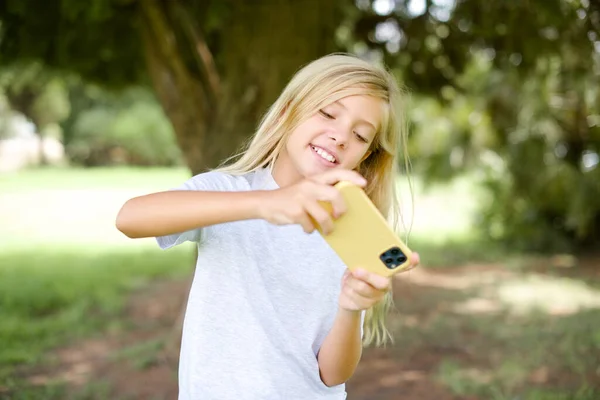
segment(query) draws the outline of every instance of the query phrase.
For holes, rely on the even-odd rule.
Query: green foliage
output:
[[[152,163],[154,165],[174,165],[180,161],[180,154],[171,125],[162,112],[160,105],[156,104],[143,104],[137,103],[116,117],[113,127],[113,136],[119,143],[124,148],[130,153],[130,164]]]
[[[137,2],[106,0],[96,0],[84,3],[74,0],[62,1],[12,0],[0,2],[0,61],[4,66],[18,60],[43,60],[46,65],[58,70],[77,71],[86,78],[112,85],[125,85],[142,80],[144,75],[144,59],[138,36]],[[35,9],[39,12],[31,13]]]
[[[64,81],[54,78],[47,83],[33,104],[33,113],[37,115],[36,119],[42,128],[50,124],[59,122],[65,119],[70,114],[70,106],[68,99],[67,89],[65,87]]]
[[[70,159],[75,163],[89,166],[122,164],[139,165],[171,166],[181,164],[181,152],[177,145],[171,124],[165,116],[159,104],[145,92],[137,90],[132,90],[125,93],[119,101],[108,103],[107,100],[95,101],[85,109],[80,109],[80,113],[70,126],[69,136],[66,148]]]
[[[496,156],[499,172],[486,168],[484,182],[490,190],[490,202],[481,219],[482,227],[491,238],[505,240],[512,246],[524,244],[527,248],[565,250],[575,243],[592,245],[600,239],[600,204],[597,200],[600,193],[600,170],[598,162],[600,151],[600,126],[589,124],[588,114],[600,109],[597,85],[583,86],[578,82],[579,78],[569,74],[559,60],[552,58],[549,63],[540,62],[537,72],[524,84],[512,73],[506,73],[500,90],[499,74],[491,70],[477,83],[486,82],[481,92],[474,91],[494,123],[496,143],[486,149]]]
[[[410,145],[416,171],[431,180],[449,180],[469,169],[478,171],[490,194],[479,221],[484,235],[493,240],[501,240],[512,246],[551,250],[597,245],[600,241],[599,166],[600,142],[599,77],[600,9],[598,2],[579,0],[547,0],[484,2],[477,0],[415,2],[406,0],[377,1],[367,0],[352,3],[340,2],[338,8],[346,11],[336,38],[318,38],[324,49],[331,49],[334,42],[366,57],[382,57],[417,96],[412,112],[415,117]],[[211,107],[220,102],[211,100],[212,92],[205,90],[211,75],[199,58],[197,43],[206,44],[211,53],[225,89],[235,88],[225,98],[240,99],[247,81],[256,83],[251,110],[225,123],[218,119],[240,104],[225,104],[226,113],[212,113],[197,120],[198,127],[208,120],[219,135],[247,131],[289,74],[298,67],[294,57],[282,57],[274,68],[269,56],[300,48],[298,43],[263,33],[248,45],[246,36],[266,24],[269,7],[248,6],[247,12],[256,11],[252,20],[231,2],[147,2],[96,0],[83,5],[75,1],[41,2],[34,0],[10,0],[0,4],[0,60],[5,64],[34,59],[59,70],[75,71],[84,78],[111,85],[147,84],[145,50],[150,49],[151,71],[161,71],[170,83],[160,90],[164,104],[178,97],[164,94],[180,91],[185,102],[170,108],[172,121],[176,112],[193,113],[200,108],[191,94],[203,92]],[[74,114],[64,123],[67,146],[77,162],[93,165],[111,162],[157,163],[167,165],[180,157],[171,149],[166,126],[152,106],[134,107],[127,105],[128,115],[109,106],[96,111],[70,103]],[[206,141],[197,153],[228,154],[227,146]],[[175,128],[188,138],[199,133],[185,125]],[[140,41],[139,32],[145,32],[150,41]],[[148,146],[150,141],[157,142],[163,151]],[[311,46],[313,40],[303,40],[304,46]],[[144,14],[142,4],[151,5]],[[239,23],[245,19],[256,26]],[[114,144],[118,137],[125,145]]]
[[[43,133],[48,126],[60,123],[70,115],[70,105],[68,97],[68,88],[63,78],[55,72],[47,68],[39,62],[19,62],[5,67],[0,72],[0,89],[7,98],[11,108],[21,113],[35,124],[38,132]]]
[[[11,138],[14,134],[11,129],[10,119],[13,115],[13,111],[10,107],[6,98],[0,90],[0,140],[5,139]]]
[[[537,0],[525,2],[483,2],[476,0],[465,0],[457,2],[425,2],[423,9],[417,10],[410,1],[395,1],[396,7],[387,14],[366,13],[356,18],[354,38],[382,50],[385,59],[417,95],[411,110],[413,126],[410,148],[416,170],[430,181],[448,180],[470,169],[479,172],[481,181],[489,190],[489,201],[482,205],[480,225],[484,234],[492,240],[501,240],[512,246],[553,251],[585,246],[596,246],[600,241],[600,164],[599,81],[600,59],[597,50],[600,37],[600,9],[595,1]]]
[[[399,72],[408,86],[418,92],[439,97],[444,86],[456,86],[456,80],[471,63],[473,55],[482,51],[489,56],[494,68],[501,71],[518,66],[524,78],[537,67],[538,59],[577,49],[568,62],[585,69],[579,56],[594,53],[594,42],[598,37],[600,7],[596,2],[575,0],[532,0],[525,2],[504,1],[500,2],[483,2],[479,0],[439,1],[426,1],[417,3],[407,0],[390,0],[393,6],[384,11],[374,7],[375,0],[357,1],[360,13],[353,12],[351,29],[353,42],[362,44],[372,49],[381,50],[385,61]]]

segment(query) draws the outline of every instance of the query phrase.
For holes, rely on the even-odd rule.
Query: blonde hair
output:
[[[380,126],[371,149],[372,153],[358,166],[357,171],[369,181],[364,190],[379,210],[390,222],[394,229],[398,228],[399,209],[394,185],[397,172],[397,157],[400,141],[407,162],[406,123],[403,114],[403,93],[392,75],[385,69],[352,55],[336,53],[322,57],[308,64],[298,71],[262,119],[255,134],[240,153],[225,161],[217,170],[236,175],[242,174],[266,167],[272,167],[286,142],[288,136],[296,126],[325,106],[345,97],[355,95],[367,95],[382,99],[386,104]],[[391,290],[380,303],[367,311],[365,318],[365,333],[363,342],[365,346],[375,343],[378,347],[393,338],[386,328],[385,318],[394,301]],[[238,158],[234,162],[227,164],[232,158]]]

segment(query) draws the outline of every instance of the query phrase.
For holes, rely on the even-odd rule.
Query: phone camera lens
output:
[[[398,249],[393,249],[392,252],[393,255],[398,255],[399,251]]]
[[[393,263],[393,259],[391,258],[389,258],[384,261],[388,264],[389,264]]]

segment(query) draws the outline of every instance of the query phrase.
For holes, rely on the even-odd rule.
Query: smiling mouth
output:
[[[337,159],[332,155],[323,149],[322,148],[311,145],[310,144],[311,149],[318,155],[325,160],[333,164],[337,164]]]

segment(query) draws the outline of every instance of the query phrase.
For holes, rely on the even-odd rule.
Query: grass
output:
[[[185,168],[154,168],[148,167],[144,168],[130,167],[105,167],[81,169],[77,168],[49,167],[45,168],[35,168],[0,174],[0,186],[3,192],[27,192],[45,190],[66,190],[131,189],[136,190],[148,188],[159,190],[169,188],[178,184],[188,177],[189,173]]]
[[[600,291],[591,284],[571,278],[541,275],[525,271],[509,269],[494,277],[476,271],[460,275],[434,275],[420,282],[420,287],[407,287],[411,294],[410,301],[397,301],[399,312],[395,327],[400,345],[395,348],[400,360],[417,358],[413,353],[439,358],[439,363],[435,369],[436,380],[451,390],[458,398],[543,400],[560,399],[591,400],[599,398],[600,367]],[[471,283],[465,286],[453,286],[458,279]],[[444,283],[444,278],[454,280]]]
[[[129,240],[114,228],[114,219],[120,206],[128,197],[174,186],[187,177],[182,170],[119,169],[71,170],[54,169],[46,170],[30,170],[0,177],[0,242],[0,344],[0,387],[14,385],[12,378],[15,368],[42,363],[48,350],[65,343],[94,333],[120,329],[122,322],[119,317],[128,295],[135,289],[144,288],[151,280],[182,277],[190,272],[193,264],[191,245],[164,252],[158,249],[153,239]]]
[[[446,309],[425,321],[413,322],[420,317],[410,309],[415,305],[441,300],[428,292],[428,299],[413,297],[413,304],[403,307],[401,314],[406,322],[399,327],[399,345],[395,349],[399,360],[412,360],[437,358],[439,363],[433,369],[434,379],[446,387],[459,398],[512,400],[517,399],[537,400],[564,399],[588,400],[600,398],[597,384],[600,346],[597,333],[600,328],[600,310],[589,310],[562,317],[532,314],[518,318],[507,312],[483,315],[458,314]],[[435,307],[431,305],[427,309]]]
[[[396,322],[403,345],[394,351],[407,352],[426,349],[442,356],[434,378],[458,396],[478,396],[485,399],[557,400],[562,399],[589,400],[600,397],[588,382],[598,382],[600,359],[600,322],[598,282],[539,275],[528,272],[520,255],[506,252],[496,245],[479,241],[471,230],[473,213],[479,201],[472,183],[464,178],[451,185],[426,190],[416,181],[413,214],[405,181],[401,183],[400,195],[403,201],[406,226],[412,226],[408,244],[420,253],[424,267],[437,267],[479,262],[500,264],[509,267],[510,277],[495,278],[463,288],[446,288],[435,278],[418,284],[424,291],[407,301],[399,303],[400,319]],[[17,399],[64,399],[68,389],[60,381],[36,388],[24,386],[16,372],[47,362],[48,350],[80,338],[128,328],[121,314],[129,294],[155,280],[185,276],[192,268],[191,245],[161,252],[152,239],[132,240],[126,238],[114,228],[114,219],[122,203],[129,197],[176,186],[188,177],[183,169],[98,168],[89,170],[71,169],[41,169],[0,176],[0,361],[0,388],[19,388]],[[115,360],[130,360],[140,370],[152,364],[161,342],[149,341],[114,354]],[[110,392],[110,382],[95,382],[73,397],[82,400],[96,398]],[[466,306],[472,302],[495,305],[492,311],[476,312]],[[468,356],[456,356],[455,349]]]
[[[136,369],[143,369],[155,363],[157,359],[158,355],[164,344],[164,339],[160,338],[161,339],[154,339],[136,344],[126,348],[112,356],[115,361],[127,360],[131,361]]]
[[[24,363],[38,363],[45,350],[64,341],[63,336],[73,339],[106,327],[103,322],[112,320],[121,312],[127,293],[144,286],[152,279],[180,276],[189,271],[192,259],[189,252],[180,250],[166,253],[161,253],[150,249],[138,248],[128,251],[97,248],[93,250],[38,248],[34,254],[24,251],[4,252],[0,253],[0,297],[2,305],[0,332],[0,341],[4,344],[0,349],[0,365],[7,366]]]
[[[525,318],[516,319],[507,315],[486,316],[475,319],[457,316],[462,331],[469,331],[469,343],[463,346],[472,356],[467,362],[449,358],[443,361],[438,368],[438,379],[460,396],[477,396],[481,398],[510,400],[518,398],[527,400],[558,399],[590,400],[599,398],[600,391],[592,386],[598,380],[591,377],[598,374],[600,343],[598,335],[593,333],[600,329],[600,310],[589,310],[564,317],[558,317],[546,315],[529,315]]]
[[[83,388],[74,392],[63,382],[53,382],[42,386],[20,387],[18,391],[11,395],[11,400],[36,400],[40,399],[47,400],[61,400],[65,399],[74,400],[87,400],[108,399],[111,395],[111,386],[109,382],[101,381],[97,382],[90,382]]]

